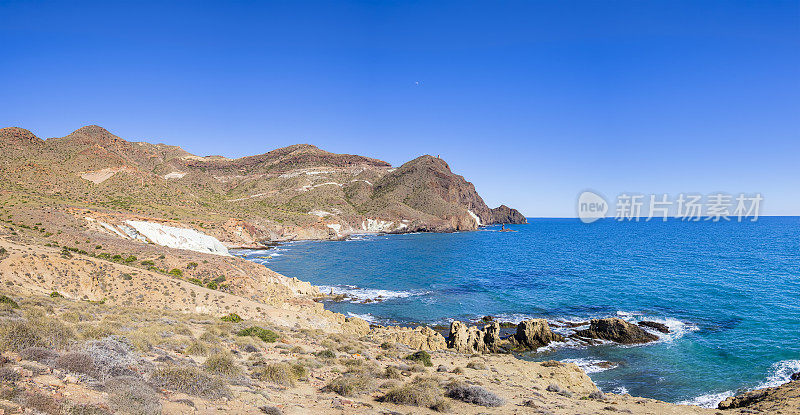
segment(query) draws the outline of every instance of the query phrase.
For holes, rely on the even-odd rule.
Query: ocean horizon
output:
[[[568,334],[576,329],[564,322],[579,323],[593,318],[616,317],[632,322],[647,320],[663,323],[671,330],[666,334],[653,331],[660,338],[656,343],[634,346],[611,344],[588,346],[567,341],[517,357],[537,361],[554,359],[579,364],[602,390],[669,401],[710,407],[739,391],[787,383],[791,374],[800,370],[800,306],[792,294],[800,291],[800,216],[765,216],[754,222],[684,222],[679,220],[627,222],[606,219],[587,225],[574,218],[530,218],[527,225],[506,225],[516,232],[498,232],[499,226],[486,226],[475,232],[357,235],[342,241],[303,241],[284,243],[265,250],[238,250],[235,254],[263,264],[280,273],[313,283],[326,293],[341,294],[344,301],[325,301],[325,308],[381,325],[448,325],[453,319],[478,324],[485,315],[512,324],[529,318],[546,318],[557,333]]]

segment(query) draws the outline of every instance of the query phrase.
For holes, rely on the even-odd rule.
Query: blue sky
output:
[[[330,151],[374,156],[398,165],[422,154],[438,154],[475,185],[489,205],[508,204],[531,216],[574,216],[577,194],[588,188],[612,197],[620,193],[761,192],[764,196],[763,214],[800,214],[800,2],[719,1],[385,2],[81,2],[1,1],[0,6],[0,125],[25,127],[42,137],[63,136],[85,124],[98,124],[127,139],[177,144],[196,154],[249,155],[296,143],[311,143]]]

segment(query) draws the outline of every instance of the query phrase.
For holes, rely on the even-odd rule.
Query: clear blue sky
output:
[[[352,2],[77,2],[5,1],[0,3],[0,126],[22,126],[42,137],[63,136],[85,124],[98,124],[127,139],[164,142],[181,146],[195,154],[249,155],[304,141],[331,151],[373,156],[398,165],[421,154],[440,154],[456,172],[471,180],[490,205],[506,203],[531,216],[574,216],[577,193],[589,188],[611,196],[624,192],[760,192],[765,196],[763,214],[800,214],[800,3],[796,1],[698,1]]]

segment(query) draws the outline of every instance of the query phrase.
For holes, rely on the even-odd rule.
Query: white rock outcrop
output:
[[[219,255],[229,255],[227,248],[218,240],[214,236],[207,235],[192,229],[174,227],[157,223],[142,221],[134,221],[130,220],[125,222],[129,226],[155,244],[165,246],[172,248],[183,249]]]

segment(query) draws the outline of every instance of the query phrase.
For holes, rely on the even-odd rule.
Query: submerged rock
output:
[[[619,318],[605,318],[603,319],[593,319],[591,320],[589,329],[580,330],[575,333],[576,336],[587,338],[607,340],[622,344],[635,344],[646,343],[657,340],[658,337],[633,324],[627,322]]]
[[[564,337],[551,331],[547,321],[544,319],[531,319],[520,322],[517,328],[514,338],[519,348],[535,350],[548,344],[555,341],[563,341]]]
[[[637,324],[642,327],[647,327],[652,328],[660,332],[665,334],[670,332],[669,327],[664,324],[652,321],[641,321]]]

